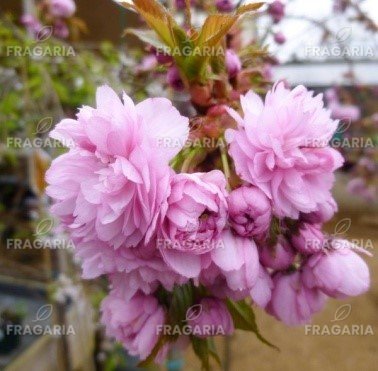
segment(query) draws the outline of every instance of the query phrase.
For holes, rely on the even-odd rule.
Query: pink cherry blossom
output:
[[[196,277],[204,267],[209,265],[211,261],[209,254],[212,250],[220,248],[219,239],[227,220],[226,181],[223,173],[216,170],[207,173],[179,174],[173,176],[171,183],[171,193],[168,199],[168,209],[158,237],[158,246],[166,262],[172,269],[186,277]]]
[[[165,311],[159,304],[156,298],[138,293],[128,301],[118,297],[114,293],[110,293],[104,300],[101,305],[102,315],[101,321],[106,327],[106,332],[107,336],[112,337],[121,342],[131,355],[136,356],[143,360],[148,357],[157,342],[159,337],[158,330],[158,326],[162,326],[165,322]]]
[[[170,193],[170,179],[172,171],[168,164],[184,144],[188,134],[188,119],[180,115],[168,100],[163,98],[148,99],[135,106],[129,97],[124,94],[123,103],[109,87],[102,87],[97,90],[97,108],[83,107],[78,114],[76,120],[66,119],[60,122],[50,135],[70,147],[69,151],[55,159],[47,173],[46,178],[48,184],[47,193],[54,201],[52,212],[61,219],[76,244],[92,244],[96,249],[103,248],[105,256],[109,248],[113,249],[135,247],[150,241],[167,209],[167,199]],[[170,147],[162,145],[164,137],[172,139]]]
[[[368,266],[360,256],[351,249],[357,247],[345,240],[337,239],[331,242],[333,249],[324,251],[312,256],[304,267],[304,277],[308,286],[318,288],[331,297],[339,298],[343,298],[351,296],[356,296],[366,292],[370,286],[370,276]]]
[[[209,284],[213,293],[215,293],[220,297],[225,297],[229,296],[235,300],[240,300],[249,297],[253,299],[255,303],[261,307],[265,307],[270,300],[272,284],[270,276],[259,262],[259,257],[257,247],[252,239],[235,236],[230,230],[225,230],[222,236],[223,248],[212,251],[212,259],[221,274],[215,275],[212,284]]]
[[[281,321],[290,326],[306,324],[311,321],[312,316],[323,308],[327,297],[321,291],[316,288],[310,288],[305,285],[303,281],[302,274],[298,271],[288,273],[277,273],[273,278],[274,287],[272,293],[272,298],[267,307],[267,311]]]
[[[297,87],[291,91],[285,88],[283,83],[278,83],[267,95],[264,104],[259,96],[251,91],[241,98],[241,104],[244,114],[244,119],[231,109],[229,111],[239,125],[237,130],[227,129],[226,138],[230,146],[229,152],[234,161],[237,172],[242,179],[259,188],[272,200],[274,213],[278,216],[297,219],[300,212],[309,213],[316,210],[319,204],[327,201],[330,196],[330,190],[334,182],[334,171],[342,165],[343,159],[339,152],[327,145],[337,127],[337,121],[333,121],[330,117],[330,112],[324,109],[321,94],[315,97],[302,86]]]

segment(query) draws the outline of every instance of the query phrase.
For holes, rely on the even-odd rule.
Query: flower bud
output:
[[[241,62],[237,54],[231,49],[227,49],[226,54],[226,67],[230,78],[234,77],[240,72],[241,68],[242,67]]]
[[[189,319],[188,323],[192,328],[194,335],[201,338],[207,338],[208,336],[223,335],[231,335],[234,331],[233,321],[225,303],[221,299],[207,297],[201,300],[199,306],[199,313],[193,319]]]
[[[299,252],[303,254],[308,255],[321,251],[323,247],[325,242],[325,238],[323,233],[321,230],[320,225],[314,224],[303,223],[300,228],[298,234],[292,235],[290,239],[293,247]]]
[[[250,237],[254,236],[258,237],[267,232],[269,228],[271,220],[271,205],[268,199],[262,191],[256,187],[243,186],[231,192],[228,199],[229,207],[229,219],[231,227],[241,236],[246,237]]]
[[[283,236],[279,236],[277,243],[273,246],[264,245],[260,250],[260,260],[263,265],[268,268],[271,268],[275,270],[283,270],[288,268],[293,263],[295,256],[295,252],[287,240]]]

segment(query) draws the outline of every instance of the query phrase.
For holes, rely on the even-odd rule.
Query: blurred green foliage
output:
[[[31,38],[24,29],[18,26],[11,16],[1,16],[0,22],[0,139],[3,144],[9,136],[32,137],[40,120],[51,116],[55,125],[62,117],[73,116],[79,106],[94,103],[95,91],[97,87],[103,84],[109,84],[117,91],[124,90],[139,97],[145,96],[143,83],[136,83],[135,79],[140,78],[133,73],[136,63],[136,58],[127,57],[125,52],[108,42],[93,45],[83,44],[71,45],[51,37],[41,41]]]

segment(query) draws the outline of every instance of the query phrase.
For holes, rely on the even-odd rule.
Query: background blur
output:
[[[127,355],[120,346],[106,338],[98,320],[99,304],[107,288],[106,280],[84,282],[72,252],[72,244],[48,211],[49,201],[44,194],[44,174],[51,160],[65,149],[48,138],[48,133],[62,117],[73,117],[80,105],[93,103],[96,86],[107,83],[117,91],[125,90],[137,101],[147,96],[164,95],[174,100],[179,109],[185,111],[185,96],[176,93],[147,48],[131,35],[124,37],[124,29],[141,25],[140,19],[111,0],[76,0],[77,12],[63,23],[51,25],[49,17],[42,19],[38,31],[25,15],[36,15],[39,1],[1,0],[0,5],[0,368],[8,371],[93,370],[135,370],[138,362]],[[378,2],[374,0],[320,0],[315,2],[302,0],[286,0],[285,16],[277,25],[266,13],[245,23],[244,35],[253,36],[260,45],[268,45],[272,58],[262,61],[259,67],[267,84],[282,78],[290,85],[303,84],[317,92],[324,92],[326,104],[341,123],[339,131],[331,143],[346,156],[345,167],[338,173],[334,195],[339,204],[339,212],[326,230],[331,234],[342,234],[374,255],[367,259],[372,275],[372,287],[367,295],[345,301],[331,300],[323,312],[315,317],[311,327],[288,328],[257,309],[258,324],[264,336],[280,348],[282,352],[277,352],[259,343],[253,334],[239,332],[227,342],[221,339],[217,340],[227,370],[256,370],[261,371],[303,369],[310,370],[376,370],[378,358],[378,264],[376,250],[378,243],[378,175],[377,171],[378,111]],[[197,370],[201,367],[189,350],[186,354],[174,353],[167,365],[160,367],[172,370]],[[18,326],[19,332],[6,333],[9,325]],[[198,22],[203,17],[198,10]]]

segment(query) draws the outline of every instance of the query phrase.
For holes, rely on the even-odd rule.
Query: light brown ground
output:
[[[264,336],[280,348],[282,352],[277,352],[258,342],[253,334],[244,332],[238,331],[232,340],[231,347],[231,365],[229,371],[289,371],[294,370],[317,371],[332,371],[336,370],[349,371],[369,371],[378,370],[378,251],[378,225],[362,222],[361,217],[353,214],[351,227],[347,234],[348,238],[363,240],[363,244],[367,247],[374,245],[373,253],[374,257],[366,259],[371,271],[372,282],[371,289],[366,295],[341,301],[330,299],[324,311],[314,317],[313,325],[330,326],[337,324],[343,326],[362,325],[366,332],[367,325],[373,329],[374,335],[362,336],[358,335],[306,335],[304,327],[289,328],[274,319],[260,310],[256,309],[256,313],[259,327]],[[190,349],[186,354],[185,371],[200,371],[200,365]],[[336,310],[344,304],[351,304],[351,313],[347,318],[341,321],[333,322]],[[217,341],[219,354],[223,357],[223,340]],[[369,210],[362,218],[370,220],[374,217]],[[343,215],[338,215],[336,221],[352,215],[350,213]],[[329,233],[334,230],[334,226],[328,226]],[[218,366],[213,370],[221,370]]]

